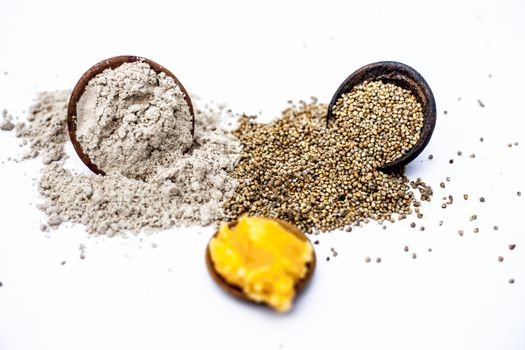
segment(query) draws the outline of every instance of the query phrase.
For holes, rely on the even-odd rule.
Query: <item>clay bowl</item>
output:
[[[88,155],[84,152],[76,136],[77,124],[77,104],[85,89],[89,81],[95,76],[109,68],[114,69],[125,63],[130,63],[138,61],[142,61],[146,63],[158,74],[162,72],[173,79],[179,86],[185,96],[185,100],[189,107],[189,110],[193,118],[192,135],[194,134],[194,127],[195,121],[193,108],[191,100],[187,91],[174,74],[164,67],[153,61],[139,56],[128,56],[126,55],[113,57],[102,61],[96,64],[83,74],[77,83],[71,94],[67,112],[67,122],[70,139],[76,152],[85,165],[96,174],[105,175],[104,169],[99,169],[90,159]]]
[[[213,263],[209,249],[209,244],[206,248],[205,260],[209,273],[222,289],[234,296],[245,301],[258,304],[265,305],[263,302],[255,302],[247,297],[239,286],[233,285],[226,281],[216,270]],[[316,265],[316,259],[315,250],[313,250],[313,260],[307,264],[307,272],[303,279],[296,282],[295,287],[296,297],[307,286],[313,275]],[[273,219],[288,231],[292,233],[302,240],[310,242],[304,233],[290,223],[277,219]],[[232,229],[238,222],[234,221],[228,224]],[[212,238],[217,236],[218,232],[213,235]]]
[[[328,107],[327,124],[332,117],[332,109],[341,95],[350,92],[354,86],[358,85],[366,81],[380,80],[384,83],[392,83],[407,90],[411,91],[423,108],[424,122],[419,141],[415,146],[401,157],[393,161],[382,166],[379,170],[386,171],[395,170],[401,168],[416,158],[423,150],[429,142],[435,126],[436,120],[436,108],[433,94],[427,83],[421,75],[411,67],[402,63],[390,61],[384,61],[370,64],[363,67],[351,74],[340,86],[335,93]]]

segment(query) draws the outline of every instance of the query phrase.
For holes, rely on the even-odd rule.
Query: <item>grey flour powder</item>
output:
[[[84,224],[88,232],[112,235],[124,231],[154,231],[180,225],[208,225],[223,217],[222,205],[233,193],[237,183],[230,175],[238,160],[241,148],[239,141],[221,127],[224,111],[220,109],[195,110],[195,134],[192,141],[187,106],[184,102],[182,92],[165,77],[157,76],[141,63],[124,72],[108,71],[103,81],[95,81],[91,86],[97,93],[89,92],[80,105],[85,107],[84,119],[88,114],[87,104],[98,106],[84,125],[78,127],[86,132],[83,146],[91,150],[90,158],[106,172],[107,176],[77,174],[64,166],[66,156],[63,147],[68,140],[66,122],[69,91],[47,92],[40,94],[26,122],[16,125],[17,136],[29,139],[31,147],[27,157],[41,156],[44,164],[38,190],[44,199],[39,208],[47,214],[49,226],[56,227],[65,222]],[[115,87],[124,91],[124,96],[113,96]],[[98,145],[100,153],[88,147]],[[124,131],[127,137],[120,137]]]
[[[190,147],[192,142],[192,118],[183,93],[176,82],[164,73],[157,74],[146,62],[135,62],[125,63],[113,70],[108,69],[91,79],[77,105],[77,138],[85,152],[94,164],[107,173],[119,173],[129,178],[148,179],[155,175],[160,169],[171,163]]]
[[[2,112],[2,120],[0,120],[0,130],[5,131],[9,131],[13,130],[15,126],[12,121],[13,119],[6,109],[5,108]]]

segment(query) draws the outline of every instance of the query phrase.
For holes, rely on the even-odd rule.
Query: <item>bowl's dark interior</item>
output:
[[[327,124],[332,117],[332,110],[340,96],[351,91],[355,86],[367,81],[374,81],[380,80],[385,83],[391,83],[401,87],[412,92],[422,107],[424,115],[424,123],[420,138],[417,144],[410,150],[401,157],[394,161],[384,165],[381,170],[386,171],[398,169],[407,164],[418,156],[428,143],[433,132],[436,120],[436,109],[434,97],[430,88],[422,76],[412,68],[404,64],[397,62],[386,61],[370,64],[361,68],[352,74],[340,85],[329,104],[327,116]]]

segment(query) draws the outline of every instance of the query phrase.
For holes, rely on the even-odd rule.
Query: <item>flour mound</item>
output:
[[[83,150],[89,157],[91,161],[107,174],[118,173],[130,178],[148,180],[162,168],[178,159],[192,145],[192,117],[182,91],[176,82],[164,73],[157,74],[147,63],[142,62],[125,63],[114,69],[107,69],[90,80],[77,105],[77,138]]]
[[[118,171],[105,176],[90,174],[78,174],[65,167],[64,143],[68,141],[66,122],[69,91],[40,93],[26,122],[17,125],[17,135],[29,141],[32,156],[40,155],[44,163],[38,189],[44,201],[38,207],[47,215],[49,227],[55,228],[66,222],[84,224],[89,233],[113,235],[124,232],[156,231],[182,225],[208,225],[223,218],[223,203],[233,195],[237,182],[231,175],[238,160],[241,149],[239,141],[222,128],[220,121],[225,118],[226,111],[219,109],[196,110],[195,138],[187,151],[172,159],[166,158],[164,163],[160,163],[147,181],[140,179],[126,177]]]

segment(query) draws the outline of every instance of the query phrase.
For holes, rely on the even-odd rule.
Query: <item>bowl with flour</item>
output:
[[[168,165],[182,156],[192,145],[194,133],[194,116],[193,107],[188,93],[178,79],[164,67],[146,58],[135,56],[118,56],[100,62],[89,69],[80,79],[72,92],[69,103],[67,120],[70,139],[81,160],[96,174],[120,174],[128,178],[146,181],[154,177]]]

